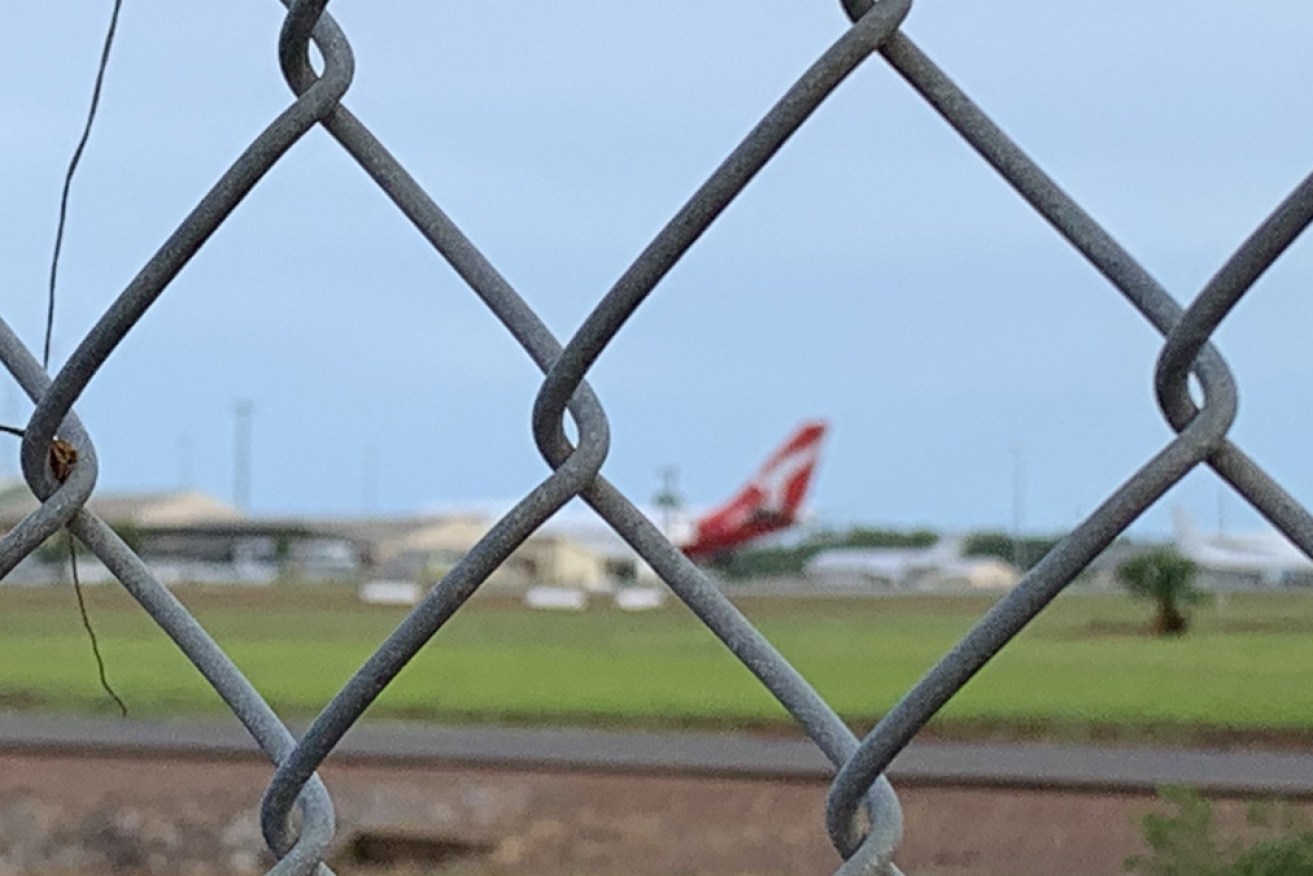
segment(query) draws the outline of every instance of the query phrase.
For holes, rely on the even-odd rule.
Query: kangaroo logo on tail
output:
[[[683,547],[685,554],[694,559],[707,558],[733,549],[759,537],[789,527],[795,523],[819,460],[821,445],[827,426],[823,421],[810,421],[801,425],[767,460],[748,484],[726,503],[694,522],[694,539]]]

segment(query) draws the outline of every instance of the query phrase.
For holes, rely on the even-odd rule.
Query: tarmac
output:
[[[329,761],[392,765],[415,763],[496,769],[709,776],[814,781],[831,776],[834,769],[809,740],[734,733],[525,728],[392,722],[366,722],[352,728]],[[1262,751],[927,742],[912,744],[895,759],[887,775],[897,785],[1153,793],[1163,786],[1185,786],[1214,795],[1313,798],[1313,754]],[[263,755],[236,719],[154,721],[13,713],[0,716],[0,753],[99,757],[264,759]]]

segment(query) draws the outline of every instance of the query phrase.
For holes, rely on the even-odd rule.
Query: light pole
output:
[[[1013,446],[1013,478],[1012,561],[1014,566],[1020,571],[1024,572],[1022,552],[1021,530],[1024,524],[1025,498],[1025,485],[1024,448],[1018,443]]]
[[[236,404],[234,412],[235,416],[234,483],[233,489],[234,503],[242,512],[249,511],[251,482],[251,455],[253,403],[248,399],[243,399]]]
[[[193,443],[190,434],[185,433],[179,436],[177,444],[178,463],[177,480],[177,490],[189,490],[193,487],[192,472],[192,459]]]
[[[673,537],[673,529],[675,516],[682,506],[682,500],[677,491],[678,468],[673,466],[665,466],[659,470],[662,482],[661,490],[654,496],[654,503],[662,512],[662,530],[668,539]]]

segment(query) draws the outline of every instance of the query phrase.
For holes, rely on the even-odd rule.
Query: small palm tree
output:
[[[1152,626],[1152,631],[1159,635],[1181,635],[1187,631],[1189,622],[1181,607],[1199,601],[1203,594],[1194,585],[1196,565],[1170,547],[1163,547],[1144,553],[1125,562],[1118,568],[1117,575],[1122,584],[1135,596],[1155,600],[1156,613]]]

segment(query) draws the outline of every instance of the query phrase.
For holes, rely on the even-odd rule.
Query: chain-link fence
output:
[[[64,526],[96,555],[203,674],[277,766],[262,803],[263,835],[278,861],[270,874],[329,873],[322,860],[334,835],[333,806],[315,771],[391,680],[513,551],[573,497],[581,497],[637,552],[788,710],[836,767],[824,820],[846,874],[899,872],[892,862],[902,831],[900,804],[882,774],[893,758],[949,699],[1149,506],[1196,467],[1208,465],[1299,546],[1313,555],[1313,518],[1226,436],[1236,413],[1237,390],[1227,365],[1208,340],[1235,304],[1313,218],[1313,176],[1299,185],[1183,309],[1120,245],[1068,196],[899,30],[911,0],[842,0],[853,25],[822,54],[647,246],[564,345],[551,334],[537,315],[343,101],[354,74],[351,46],[320,0],[283,0],[288,9],[279,44],[280,66],[296,98],[245,150],[121,293],[53,378],[0,318],[0,360],[36,404],[21,441],[23,475],[42,505],[0,540],[0,578]],[[600,471],[610,446],[606,414],[585,377],[630,316],[705,230],[846,76],[876,53],[897,72],[1166,338],[1155,373],[1159,404],[1177,434],[1070,533],[860,741],[813,689],[694,565]],[[533,412],[533,436],[553,472],[508,512],[402,622],[297,740],[209,635],[114,532],[85,507],[97,479],[96,449],[72,409],[91,379],[183,267],[294,143],[317,125],[326,129],[479,296],[545,375]],[[308,56],[312,41],[324,59],[318,74]],[[51,454],[57,438],[77,456]],[[1189,375],[1197,377],[1201,401],[1191,399]],[[577,430],[577,444],[566,438],[567,414]]]

